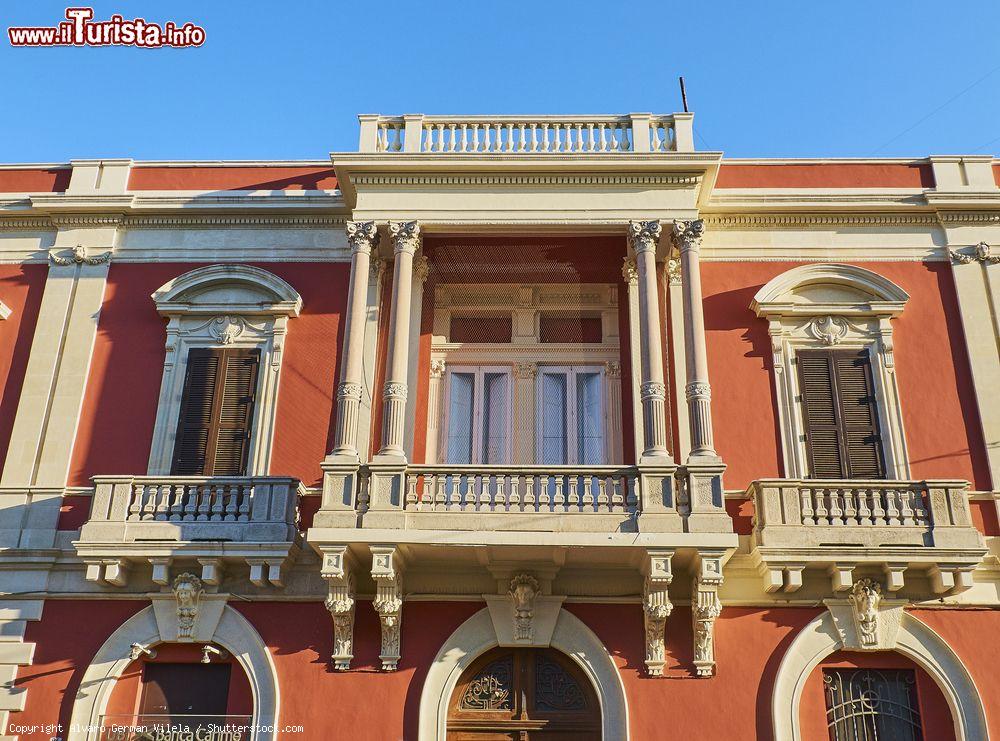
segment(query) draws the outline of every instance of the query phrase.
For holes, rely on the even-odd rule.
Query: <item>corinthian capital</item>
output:
[[[347,238],[353,253],[363,252],[369,253],[379,244],[379,237],[375,221],[346,221],[345,228]]]
[[[406,252],[412,254],[416,252],[420,245],[420,229],[418,221],[409,221],[405,222],[389,222],[388,229],[393,241],[394,253]]]
[[[633,250],[637,253],[649,251],[655,251],[661,235],[662,229],[659,221],[653,220],[651,221],[630,221],[628,235],[629,243]]]
[[[675,244],[680,251],[695,250],[699,248],[702,237],[704,233],[704,221],[700,219],[694,220],[675,220],[672,230],[672,236]]]

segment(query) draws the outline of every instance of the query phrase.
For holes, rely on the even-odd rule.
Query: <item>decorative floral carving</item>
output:
[[[990,245],[983,241],[974,246],[971,253],[949,249],[949,255],[956,263],[963,264],[968,264],[974,262],[979,262],[988,265],[1000,263],[1000,255],[993,255],[991,249]]]
[[[243,334],[247,326],[246,322],[242,317],[236,316],[221,316],[213,319],[208,328],[209,333],[219,342],[224,345],[231,345]]]
[[[643,602],[645,645],[647,675],[652,676],[662,676],[665,662],[665,632],[666,620],[672,612],[673,606],[669,598],[668,588],[672,581],[671,552],[652,552],[647,555],[647,559],[644,569],[646,575],[643,592]]]
[[[432,359],[430,365],[430,373],[432,378],[439,378],[443,377],[446,369],[446,361],[442,359]]]
[[[638,281],[638,274],[636,261],[632,258],[626,258],[623,260],[622,273],[622,277],[626,284],[636,285]]]
[[[511,656],[489,663],[469,684],[460,704],[463,710],[485,711],[512,710],[513,684],[513,662]]]
[[[353,630],[355,610],[355,601],[352,595],[353,589],[353,580],[349,580],[346,584],[335,585],[331,584],[329,594],[325,601],[325,606],[331,614],[334,625],[334,648],[332,657],[334,661],[334,668],[341,671],[349,669],[353,654]]]
[[[663,383],[655,382],[650,382],[641,385],[640,390],[640,397],[642,400],[651,399],[666,399],[666,388]]]
[[[878,645],[878,629],[879,607],[882,597],[881,585],[875,579],[858,579],[853,586],[850,597],[860,644],[864,647],[872,647]]]
[[[667,260],[667,267],[668,285],[680,285],[682,282],[682,277],[681,260],[674,258]]]
[[[174,579],[172,588],[177,605],[178,629],[178,639],[193,639],[198,615],[200,599],[204,592],[201,580],[196,576],[190,573],[182,573]]]
[[[361,384],[353,382],[346,381],[339,384],[337,395],[338,399],[342,399],[361,400],[363,393],[363,388]]]
[[[413,254],[416,252],[420,245],[420,227],[418,221],[410,221],[406,222],[389,222],[388,229],[393,241],[394,249],[395,253],[406,252]]]
[[[353,253],[370,253],[378,244],[380,239],[375,221],[358,222],[354,221],[347,221],[345,224],[345,232]]]
[[[629,221],[628,237],[629,243],[633,250],[637,253],[648,251],[655,251],[658,244],[662,231],[662,227],[659,221],[655,220],[649,221]]]
[[[539,590],[539,583],[534,577],[528,574],[518,574],[511,580],[510,589],[508,593],[513,603],[514,613],[514,639],[518,641],[531,641],[533,634],[532,621],[534,613],[534,602]]]
[[[697,250],[699,246],[704,233],[704,221],[700,219],[694,220],[675,220],[672,229],[672,234],[673,240],[678,249],[682,252],[693,249]]]
[[[809,324],[808,330],[812,336],[830,346],[839,344],[847,335],[849,331],[849,326],[846,320],[840,317],[828,316],[814,317]]]
[[[413,270],[414,280],[424,283],[428,277],[429,273],[429,261],[426,257],[421,255],[414,260]]]
[[[709,383],[701,382],[693,382],[685,385],[685,393],[686,399],[711,399],[711,388]]]
[[[112,255],[111,251],[93,257],[89,256],[89,250],[82,245],[78,244],[70,251],[70,257],[66,258],[58,256],[54,253],[48,254],[53,263],[60,266],[79,265],[96,265],[108,262]]]
[[[403,383],[390,383],[385,384],[383,396],[384,399],[395,399],[405,401],[407,397],[407,386]]]
[[[537,375],[537,364],[532,362],[519,362],[514,364],[514,372],[516,377],[522,379],[534,379]]]
[[[620,378],[621,374],[621,364],[617,361],[607,361],[604,367],[606,376],[612,378]]]

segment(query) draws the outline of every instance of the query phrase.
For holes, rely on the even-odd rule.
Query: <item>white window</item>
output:
[[[605,425],[603,403],[604,398],[602,372],[599,366],[539,367],[537,397],[538,463],[550,465],[600,465],[605,463]]]
[[[447,463],[462,464],[508,464],[510,455],[511,385],[510,369],[501,367],[469,366],[449,369],[446,409],[445,459]]]

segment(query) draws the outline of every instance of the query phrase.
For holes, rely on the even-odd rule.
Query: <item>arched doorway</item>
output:
[[[494,741],[499,739],[522,741],[598,741],[601,737],[601,713],[598,698],[588,678],[574,662],[562,653],[549,648],[494,648],[476,659],[462,675],[455,688],[448,708],[447,737],[450,741]]]

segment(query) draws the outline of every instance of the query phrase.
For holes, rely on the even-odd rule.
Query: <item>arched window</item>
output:
[[[601,738],[601,713],[597,695],[583,671],[566,656],[555,650],[539,648],[495,648],[483,654],[461,675],[449,704],[447,738],[454,741],[481,741],[516,738],[520,740],[572,738],[577,741]]]

